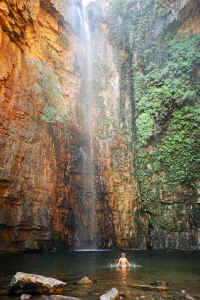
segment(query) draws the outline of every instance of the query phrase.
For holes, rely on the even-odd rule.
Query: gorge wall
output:
[[[199,119],[200,97],[199,91],[200,35],[200,6],[198,1],[155,1],[119,1],[112,5],[109,18],[111,31],[110,38],[113,46],[118,52],[118,65],[120,70],[121,108],[121,121],[127,136],[132,133],[134,142],[135,162],[135,167],[141,194],[141,213],[149,215],[149,247],[159,249],[199,249],[200,229],[199,216],[200,212],[199,203],[199,161],[200,155],[199,146]],[[129,104],[130,109],[126,110]]]
[[[81,88],[83,81],[79,63],[77,59],[78,52],[85,50],[79,38],[78,18],[75,31],[70,21],[69,11],[70,3],[65,1],[0,1],[0,22],[1,26],[0,45],[0,76],[1,122],[0,139],[1,143],[0,186],[1,209],[0,220],[0,251],[11,251],[50,249],[61,246],[70,247],[82,235],[83,242],[87,244],[96,238],[98,247],[111,247],[115,246],[126,247],[146,247],[146,237],[139,237],[137,227],[140,223],[145,232],[145,220],[139,216],[139,194],[137,181],[130,175],[132,167],[126,140],[118,125],[119,76],[114,61],[111,47],[106,39],[106,25],[94,18],[94,34],[98,38],[96,44],[97,51],[94,83],[96,87],[95,93],[95,104],[93,108],[95,137],[94,148],[94,161],[89,163],[95,164],[96,215],[97,223],[95,232],[88,234],[87,229],[90,219],[88,215],[87,199],[91,193],[90,187],[83,186],[84,177],[88,183],[91,178],[87,165],[89,154],[89,137],[84,126]],[[79,227],[84,229],[80,236],[76,236],[77,219]],[[79,1],[75,1],[76,5],[80,5]],[[124,157],[119,159],[122,152]]]
[[[53,124],[42,120],[48,113],[53,115],[55,107],[59,111],[65,111],[66,107],[63,103],[64,96],[69,109],[73,107],[73,103],[76,96],[79,79],[74,70],[74,59],[73,48],[76,38],[70,33],[66,34],[63,24],[63,18],[50,3],[35,1],[2,1],[0,7],[1,33],[1,57],[0,61],[1,93],[1,194],[0,237],[1,251],[15,251],[29,249],[36,249],[52,247],[52,241],[58,241],[71,240],[70,231],[67,225],[70,214],[69,205],[66,200],[68,193],[63,181],[65,162],[68,154],[65,148],[67,141],[64,125],[58,121]],[[52,104],[49,112],[48,103]],[[66,45],[68,40],[71,46]]]
[[[92,83],[93,102],[90,111],[92,116],[93,146],[93,156],[91,156],[90,136],[85,123],[85,95],[84,62],[87,48],[81,40],[81,23],[76,8],[81,8],[81,1],[31,0],[2,0],[0,4],[0,145],[0,199],[1,203],[0,224],[0,251],[8,252],[49,249],[63,247],[72,247],[76,244],[89,245],[95,240],[97,247],[146,248],[166,248],[199,249],[199,208],[198,203],[199,191],[198,186],[199,182],[197,162],[199,157],[198,136],[198,111],[199,99],[198,76],[199,57],[196,50],[199,46],[198,34],[200,30],[199,17],[200,13],[198,1],[193,0],[183,1],[129,1],[96,1],[89,4],[88,11],[95,55],[92,59],[93,76]],[[181,140],[186,140],[190,131],[194,132],[187,148],[183,145],[176,149],[168,145],[171,137],[177,129],[176,124],[186,120],[178,115],[185,106],[194,108],[191,125],[183,124],[188,130]],[[186,82],[177,82],[173,96],[166,90],[168,70],[184,52],[183,58],[171,73],[184,73],[185,68],[190,68]],[[95,198],[96,226],[92,229],[89,205],[95,187]],[[194,156],[195,164],[188,157],[173,164],[186,148]],[[179,32],[184,33],[186,44],[175,40],[174,44],[168,45],[169,39],[174,40]],[[189,66],[182,65],[187,48],[191,48],[193,52],[187,57]],[[186,176],[182,166],[189,161]],[[75,5],[74,15],[70,14],[72,5]],[[189,110],[186,119],[191,121],[191,114]],[[91,175],[91,164],[94,171]],[[173,75],[170,82],[174,82]],[[177,156],[170,155],[175,152]]]

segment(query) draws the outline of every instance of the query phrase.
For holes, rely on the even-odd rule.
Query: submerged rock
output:
[[[135,284],[129,284],[128,287],[139,289],[146,290],[151,290],[166,291],[168,288],[164,285],[165,286],[159,285],[158,286],[152,285],[136,284]]]
[[[83,285],[88,285],[93,284],[92,280],[91,280],[86,276],[84,277],[79,281],[78,280],[78,284]]]
[[[151,282],[151,284],[149,285],[156,287],[162,286],[167,287],[167,283],[164,281],[154,280],[156,281]]]
[[[113,288],[105,294],[100,297],[100,300],[118,300],[119,298],[119,293],[117,289],[115,288]]]
[[[67,284],[63,282],[56,279],[52,278],[45,277],[40,275],[17,272],[14,276],[11,281],[10,286],[10,292],[14,294],[20,294],[24,293],[31,294],[60,294],[63,292],[64,286]]]

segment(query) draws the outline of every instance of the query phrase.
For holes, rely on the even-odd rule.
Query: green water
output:
[[[129,272],[123,274],[115,265],[121,251],[117,250],[113,251],[101,251],[93,252],[89,251],[77,252],[69,252],[65,251],[57,253],[48,253],[5,255],[0,255],[0,299],[5,300],[20,299],[5,295],[11,279],[14,274],[19,271],[24,272],[38,274],[59,279],[68,283],[63,294],[76,297],[82,297],[82,299],[95,300],[101,295],[111,288],[116,287],[121,292],[126,295],[126,299],[134,299],[137,297],[146,297],[146,299],[162,299],[166,298],[175,299],[181,299],[179,294],[181,290],[185,290],[196,299],[200,299],[200,255],[196,253],[169,253],[154,251],[149,252],[141,251],[126,251],[127,256],[132,266]],[[148,284],[155,280],[166,281],[168,285],[168,292],[144,291],[130,287],[134,284]],[[90,287],[77,286],[76,282],[84,276],[89,276],[95,283]],[[36,297],[32,298],[37,300],[40,298]]]

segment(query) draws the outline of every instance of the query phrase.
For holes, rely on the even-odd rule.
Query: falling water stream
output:
[[[95,157],[94,144],[93,121],[93,108],[94,104],[93,81],[93,68],[94,54],[95,56],[92,34],[88,12],[87,1],[81,1],[73,4],[71,12],[71,24],[79,24],[79,30],[78,34],[80,41],[80,49],[77,53],[77,58],[80,69],[80,75],[81,79],[79,99],[80,99],[80,104],[83,116],[83,128],[86,133],[87,139],[87,144],[79,146],[79,152],[82,159],[82,178],[83,186],[81,198],[82,212],[81,210],[82,216],[75,216],[75,231],[74,248],[97,248],[96,237],[96,201]]]
[[[83,21],[85,37],[85,50],[86,48],[85,57],[85,71],[86,75],[85,80],[85,90],[86,102],[87,104],[85,108],[84,117],[86,124],[85,124],[88,132],[89,140],[90,162],[91,162],[90,167],[91,180],[90,183],[91,184],[90,189],[91,193],[90,202],[90,217],[91,219],[89,223],[91,224],[90,232],[92,237],[93,237],[92,248],[97,248],[96,241],[96,235],[95,237],[96,229],[96,199],[95,176],[95,167],[94,160],[95,162],[94,151],[94,147],[93,122],[92,112],[93,104],[93,49],[92,38],[89,20],[86,7],[87,6],[83,5]]]

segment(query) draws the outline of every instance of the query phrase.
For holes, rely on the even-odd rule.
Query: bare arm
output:
[[[121,258],[120,258],[117,264],[118,267],[121,263]]]
[[[126,258],[126,263],[130,268],[131,265]]]

